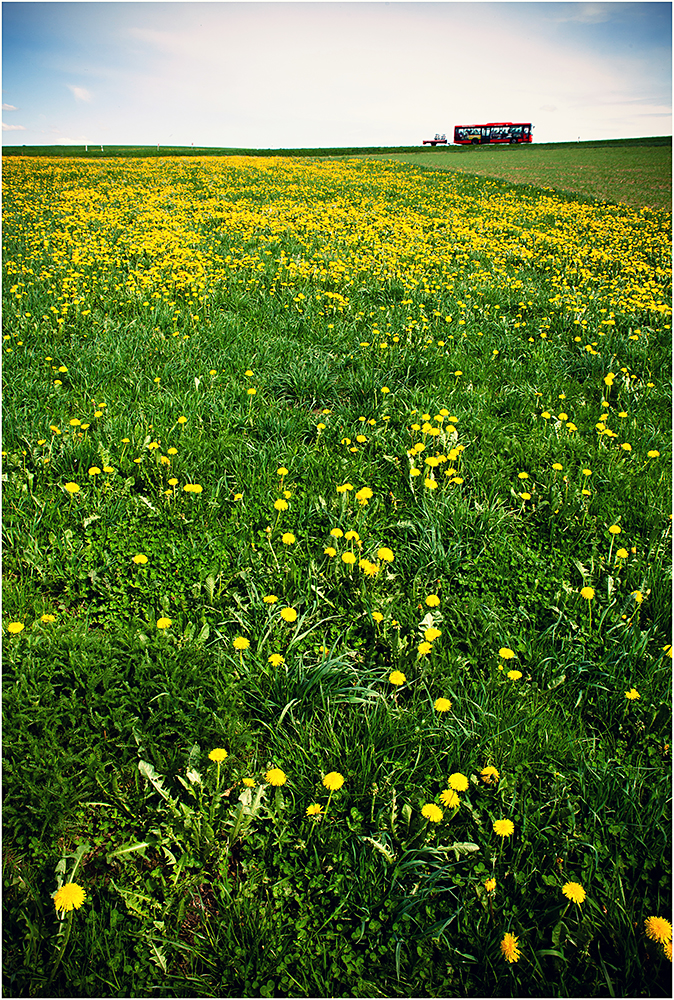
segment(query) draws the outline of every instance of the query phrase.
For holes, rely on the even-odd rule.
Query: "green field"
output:
[[[470,147],[459,157],[453,149],[417,153],[394,154],[391,158],[415,165],[450,170],[458,170],[476,175],[494,177],[511,182],[570,192],[610,202],[620,202],[635,208],[647,207],[671,211],[672,177],[671,146],[586,147],[579,143],[577,148],[548,149],[535,146]]]
[[[492,177],[518,184],[527,184],[611,202],[620,202],[635,208],[647,207],[671,212],[672,171],[671,136],[619,140],[598,140],[575,143],[554,143],[513,146],[451,146],[432,149],[425,147],[371,147],[261,150],[221,148],[113,146],[100,148],[94,145],[84,154],[81,147],[67,146],[5,147],[4,155],[76,157],[93,159],[110,156],[127,158],[179,156],[307,156],[318,157],[369,156],[396,160],[417,166],[464,171],[475,175]]]
[[[4,161],[3,544],[4,991],[6,996],[335,997],[671,996],[671,215],[655,208],[631,208],[614,185],[595,200],[541,187],[414,165],[422,161],[533,163],[537,148],[423,153],[412,163],[358,156],[7,156]],[[558,169],[570,178],[574,163],[556,151]]]

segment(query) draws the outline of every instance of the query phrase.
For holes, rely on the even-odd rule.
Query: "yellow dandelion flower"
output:
[[[440,800],[446,807],[454,809],[460,807],[460,800],[456,790],[451,788],[443,790],[440,794]]]
[[[569,881],[562,886],[562,893],[571,901],[578,905],[584,902],[586,898],[586,892],[582,885],[574,881]]]
[[[436,711],[440,713],[444,713],[450,711],[452,706],[452,702],[448,699],[443,697],[439,697],[434,703],[434,707]]]
[[[294,535],[290,532],[287,532],[282,535],[282,539],[283,544],[287,545],[291,545],[295,543],[296,539]]]
[[[586,586],[581,589],[580,594],[586,600],[590,601],[595,597],[595,593],[594,589],[588,586]]]
[[[286,661],[283,656],[279,653],[275,653],[268,656],[268,661],[271,665],[276,667],[280,665]]]
[[[214,748],[208,755],[209,759],[215,762],[220,763],[228,757],[228,753],[225,749],[219,748]]]
[[[433,803],[428,803],[423,806],[421,811],[423,816],[432,823],[438,823],[442,821],[444,813],[438,806]]]
[[[672,938],[672,926],[670,922],[664,918],[656,916],[651,916],[645,919],[645,930],[646,934],[650,939],[662,944],[671,942]]]
[[[172,625],[172,620],[166,617],[160,617],[156,623],[156,627],[161,630],[168,628]]]
[[[515,654],[513,650],[507,647],[503,647],[499,649],[499,655],[504,659],[509,659],[514,658],[516,654]]]
[[[265,779],[268,783],[276,787],[280,787],[286,783],[287,777],[281,769],[277,768],[273,768],[266,772]]]
[[[7,629],[10,634],[17,634],[21,632],[25,627],[24,623],[18,622],[12,622],[7,625]]]
[[[521,952],[518,946],[518,938],[510,933],[506,933],[503,938],[500,946],[502,955],[503,955],[507,962],[511,964],[517,962],[521,956]]]
[[[469,782],[466,776],[459,772],[455,772],[449,776],[448,783],[450,787],[459,792],[466,791],[469,786]]]
[[[390,548],[386,547],[382,547],[377,550],[377,556],[380,560],[388,562],[392,562],[394,559],[394,554]]]
[[[440,602],[440,597],[436,594],[430,594],[425,597],[425,602],[428,607],[435,607],[439,606]]]
[[[143,554],[136,554],[132,560],[135,564],[140,565],[145,565],[148,561],[148,557]]]
[[[250,643],[248,639],[244,637],[239,636],[233,640],[233,647],[238,650],[241,651],[248,649],[250,647]]]
[[[344,777],[339,772],[333,771],[326,774],[322,781],[325,788],[331,792],[339,790],[344,783]]]
[[[641,698],[636,688],[631,688],[629,691],[625,692],[625,698],[628,700],[637,700]]]
[[[484,881],[484,887],[487,892],[490,893],[494,892],[496,885],[496,881],[493,877]]]
[[[281,616],[286,622],[291,623],[297,620],[297,612],[294,608],[287,607],[281,610]]]
[[[404,684],[406,680],[405,674],[397,670],[392,672],[389,676],[389,682],[396,686],[400,686]]]
[[[74,494],[80,491],[80,487],[77,483],[71,482],[67,482],[69,483],[64,484],[64,489],[71,494]]]
[[[494,832],[499,836],[504,838],[509,837],[514,833],[514,825],[511,820],[505,819],[494,821],[493,826]]]
[[[66,912],[80,908],[83,904],[86,898],[86,894],[83,888],[76,883],[66,883],[58,890],[53,895],[54,904],[57,911]]]
[[[316,803],[308,806],[306,810],[306,817],[317,817],[321,815],[323,809],[321,804]]]

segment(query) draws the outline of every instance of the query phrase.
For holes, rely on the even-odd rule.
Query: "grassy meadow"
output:
[[[390,160],[220,157],[62,158],[11,156],[4,163],[3,520],[4,991],[9,996],[324,997],[671,996],[671,215]]]

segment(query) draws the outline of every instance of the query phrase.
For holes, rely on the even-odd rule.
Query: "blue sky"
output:
[[[535,142],[671,135],[671,4],[663,2],[389,3],[383,2],[112,2],[3,2],[3,144],[8,145],[66,143],[183,145],[270,148],[419,144],[437,132],[451,133],[454,125],[496,121],[532,121]]]

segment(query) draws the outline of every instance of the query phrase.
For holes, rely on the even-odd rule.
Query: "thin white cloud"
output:
[[[570,22],[572,21],[588,24],[602,23],[610,20],[615,11],[615,3],[591,2],[586,3],[575,3],[564,5],[569,7],[568,13],[561,13],[552,19],[559,23]]]
[[[19,125],[13,125],[2,122],[2,131],[12,131],[27,130],[25,126]]]
[[[5,111],[14,111],[18,109],[14,106],[7,104],[3,103],[2,106],[2,110]]]
[[[76,100],[86,102],[88,103],[92,101],[93,95],[87,89],[73,85],[67,85],[73,94]]]

